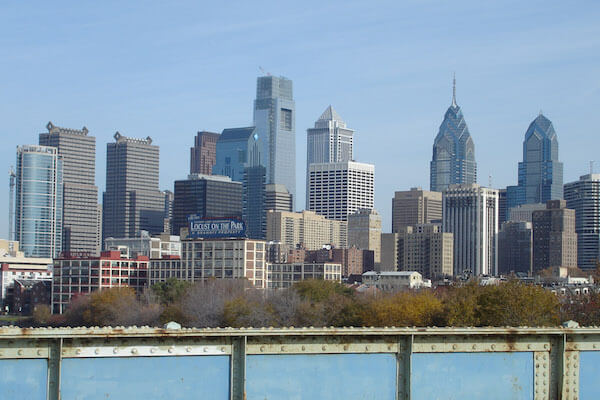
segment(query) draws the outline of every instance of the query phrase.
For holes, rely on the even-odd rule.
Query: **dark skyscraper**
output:
[[[430,164],[430,190],[440,192],[447,188],[450,184],[469,184],[476,183],[477,179],[477,169],[474,151],[474,144],[465,121],[461,110],[456,101],[455,81],[454,80],[452,103],[446,112],[444,118],[434,142],[432,160]]]
[[[296,165],[295,138],[295,104],[292,89],[292,81],[283,77],[266,76],[257,78],[257,93],[254,105],[254,123],[257,133],[262,140],[261,163],[266,169],[266,184],[284,184],[293,197],[293,201],[296,201],[296,176],[295,169]]]
[[[154,234],[161,233],[164,227],[164,215],[165,201],[164,196],[159,189],[159,147],[152,144],[151,138],[141,139],[127,138],[118,132],[114,136],[116,142],[107,144],[106,187],[103,197],[103,239],[110,237],[119,238],[137,237],[142,229]]]
[[[509,208],[524,204],[545,203],[550,200],[563,199],[563,165],[558,159],[558,144],[557,135],[550,120],[549,121],[541,112],[528,127],[523,144],[523,162],[518,163],[518,185],[507,187],[507,199]]]
[[[180,229],[188,226],[188,222],[187,217],[193,214],[199,215],[202,218],[242,218],[242,183],[233,181],[228,177],[215,175],[211,176],[206,175],[192,174],[185,180],[179,180],[174,182],[174,195],[172,227],[172,234],[176,235],[180,235]]]
[[[88,135],[88,130],[84,126],[81,130],[61,128],[48,122],[47,126],[48,132],[39,134],[39,145],[56,147],[63,161],[64,206],[63,215],[62,250],[70,252],[84,252],[94,255],[99,253],[98,242],[99,244],[97,221],[98,188],[95,184],[95,137]]]
[[[200,131],[195,138],[194,147],[190,148],[190,174],[198,173],[208,175],[212,174],[212,169],[216,162],[216,145],[220,135],[219,134],[205,131]]]
[[[243,187],[243,218],[246,223],[246,232],[248,237],[254,239],[264,239],[266,235],[266,210],[265,203],[266,199],[265,184],[265,177],[266,173],[265,168],[262,164],[245,168],[244,172]]]

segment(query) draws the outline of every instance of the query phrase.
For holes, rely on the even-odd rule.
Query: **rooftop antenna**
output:
[[[594,161],[592,160],[590,161],[589,162],[589,172],[591,176],[593,173],[594,165]]]
[[[488,187],[491,188],[492,188],[492,176],[490,173],[488,176]]]
[[[452,106],[456,107],[457,106],[456,101],[456,82],[455,73],[453,73],[453,93],[452,102]]]
[[[9,240],[15,240],[14,233],[14,210],[15,186],[16,174],[12,165],[9,169],[9,222],[8,220],[9,226]]]

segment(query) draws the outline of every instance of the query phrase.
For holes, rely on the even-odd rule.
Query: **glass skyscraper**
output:
[[[254,124],[258,134],[262,140],[262,163],[266,169],[266,184],[283,184],[296,201],[296,179],[295,168],[296,164],[295,143],[295,103],[293,99],[292,81],[283,77],[266,76],[257,78],[257,94],[254,103]]]
[[[456,102],[456,97],[455,82],[454,80],[452,103],[446,112],[433,146],[433,156],[430,165],[430,190],[440,192],[446,189],[450,184],[469,184],[476,183],[477,179],[477,167],[475,159],[474,144],[460,108]]]
[[[545,203],[550,200],[563,199],[563,165],[558,159],[558,142],[556,133],[550,120],[549,121],[541,112],[528,127],[523,144],[523,162],[518,163],[518,185],[507,187],[507,207],[511,208],[522,204]]]
[[[224,129],[217,141],[216,146],[216,162],[211,172],[216,175],[221,175],[230,177],[233,181],[242,182],[244,177],[244,171],[245,167],[261,165],[261,143],[259,135],[255,127],[244,127],[242,128],[236,128]]]
[[[62,243],[63,195],[63,171],[62,158],[58,153],[58,149],[54,147],[27,145],[17,147],[15,228],[16,238],[19,242],[20,248],[26,257],[36,257],[53,258],[58,256],[61,250]]]

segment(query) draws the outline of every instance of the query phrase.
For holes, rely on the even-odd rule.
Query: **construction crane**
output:
[[[14,233],[14,220],[13,222],[14,214],[14,208],[15,188],[16,174],[12,165],[9,169],[9,217],[8,221],[9,225],[9,240],[15,240]]]

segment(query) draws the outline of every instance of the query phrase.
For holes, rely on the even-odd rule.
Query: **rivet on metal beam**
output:
[[[37,352],[38,356],[41,356],[43,352],[42,351],[40,348]]]
[[[458,348],[457,344],[454,344],[452,347],[453,350],[456,350]]]
[[[306,348],[304,345],[301,347],[302,351],[305,351],[306,349]]]
[[[22,349],[19,349],[17,352],[18,355],[21,356],[22,356],[24,352],[23,351]]]
[[[365,346],[365,351],[369,351],[369,347],[367,346]]]
[[[119,350],[118,348],[114,348],[113,351],[114,354],[116,354],[120,351]]]
[[[327,347],[326,346],[322,346],[322,350],[325,351],[326,351]]]
[[[132,354],[137,354],[138,352],[139,351],[135,348],[131,349],[131,351]]]
[[[494,351],[496,347],[493,343],[491,346],[492,351],[493,349]]]
[[[220,348],[221,352],[225,352],[226,351],[225,347],[222,347]]]
[[[192,351],[192,349],[189,345],[188,347],[187,345],[186,350],[188,353]]]
[[[153,355],[156,351],[156,349],[155,348],[151,348],[150,351]]]
[[[285,346],[281,346],[281,351],[286,351],[286,347]]]
[[[78,355],[79,355],[83,352],[82,351],[81,349],[77,349],[75,353]]]
[[[98,348],[97,347],[94,351],[94,352],[96,355],[100,354],[100,349]]]
[[[264,352],[265,351],[265,347],[263,346],[261,346],[260,349],[261,352]]]
[[[171,346],[168,350],[169,353],[173,353],[174,351],[174,347]]]

